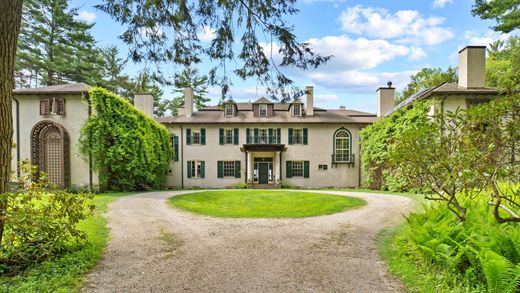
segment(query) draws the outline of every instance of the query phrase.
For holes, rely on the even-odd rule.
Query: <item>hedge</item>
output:
[[[102,88],[96,87],[89,91],[89,100],[93,110],[93,114],[81,129],[80,138],[80,153],[86,156],[91,156],[94,169],[99,170],[100,186],[102,190],[122,190],[126,191],[152,189],[160,188],[163,184],[173,152],[170,142],[170,137],[166,128],[135,108],[129,102]]]

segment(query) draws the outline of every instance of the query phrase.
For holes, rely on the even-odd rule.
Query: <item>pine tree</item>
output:
[[[41,85],[53,85],[71,81],[76,82],[83,82],[93,85],[97,85],[101,78],[99,67],[101,60],[100,55],[90,31],[93,25],[80,20],[75,19],[77,8],[68,8],[68,0],[24,0],[22,27],[19,38],[17,54],[16,75],[19,80],[18,85],[26,86]]]
[[[101,86],[112,92],[113,92],[120,96],[128,99],[134,94],[132,91],[134,86],[128,75],[123,73],[128,60],[123,58],[119,57],[119,49],[115,46],[109,46],[102,49],[101,53],[103,61],[103,80]]]
[[[472,12],[474,16],[478,16],[482,19],[494,19],[497,23],[497,25],[492,27],[495,31],[499,31],[504,33],[508,33],[520,28],[520,1],[516,0],[496,0],[492,1],[482,0],[475,0],[475,4],[473,8]]]

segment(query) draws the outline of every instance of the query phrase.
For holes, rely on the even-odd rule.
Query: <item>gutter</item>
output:
[[[20,172],[19,163],[21,155],[20,154],[20,127],[19,108],[19,101],[13,95],[13,100],[15,101],[16,105],[16,171],[17,177],[20,177]]]

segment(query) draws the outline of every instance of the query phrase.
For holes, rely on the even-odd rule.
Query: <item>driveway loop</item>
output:
[[[123,197],[109,205],[109,210],[106,215],[111,233],[111,238],[102,260],[86,278],[83,292],[398,292],[403,290],[402,285],[386,273],[386,266],[379,256],[375,246],[375,237],[380,230],[397,224],[403,219],[402,214],[412,210],[412,200],[406,197],[380,194],[332,191],[308,191],[314,192],[356,197],[366,200],[368,204],[360,208],[330,215],[295,219],[241,219],[219,218],[197,215],[175,209],[169,206],[166,199],[172,196],[202,191],[191,191],[152,192]]]

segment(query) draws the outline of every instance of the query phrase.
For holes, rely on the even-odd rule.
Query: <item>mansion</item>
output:
[[[390,86],[377,89],[377,115],[349,109],[325,109],[314,106],[314,87],[306,87],[306,96],[288,103],[279,103],[263,98],[247,103],[229,101],[220,105],[194,111],[193,90],[186,87],[184,94],[184,108],[179,109],[177,116],[153,117],[153,97],[147,93],[134,96],[134,106],[165,126],[170,133],[175,155],[172,159],[165,183],[165,188],[225,188],[239,186],[260,187],[264,188],[286,186],[306,188],[345,187],[360,187],[362,180],[360,154],[362,150],[359,135],[361,129],[399,108],[408,106],[413,100],[432,99],[432,112],[449,110],[484,101],[497,95],[496,89],[485,88],[485,47],[467,46],[459,52],[459,84],[444,84],[421,91],[402,103],[394,107],[395,89]],[[28,89],[14,89],[13,114],[15,130],[12,170],[18,170],[16,163],[27,158],[48,174],[49,180],[59,186],[87,186],[94,189],[98,184],[98,174],[92,167],[89,158],[80,157],[77,147],[81,127],[92,113],[88,100],[89,85],[79,83]]]

